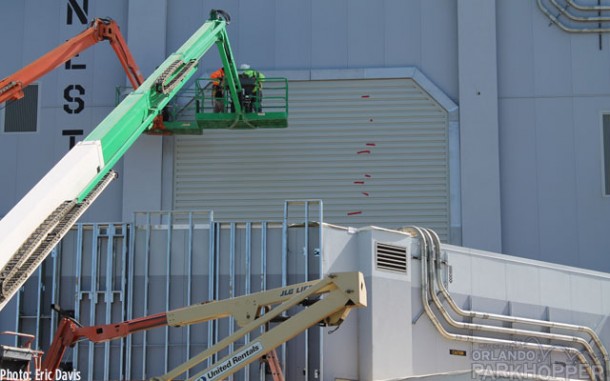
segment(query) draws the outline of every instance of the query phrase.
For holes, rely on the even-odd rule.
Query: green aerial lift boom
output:
[[[197,79],[194,97],[188,97],[190,102],[195,105],[195,109],[188,113],[186,118],[178,112],[173,115],[171,120],[163,122],[167,129],[174,134],[201,134],[203,129],[219,129],[228,128],[232,129],[255,128],[282,128],[287,127],[288,108],[288,86],[286,78],[259,78],[257,86],[265,92],[264,100],[260,97],[248,98],[248,92],[242,88],[242,81],[247,82],[249,80],[239,76],[225,29],[221,28],[215,35],[215,39],[225,71],[224,87],[221,98],[216,98],[209,78]],[[226,22],[231,22],[227,13],[220,11],[213,11],[212,18],[222,17]],[[222,111],[214,110],[213,104],[220,101],[224,106]],[[194,111],[194,122],[192,117]]]
[[[224,11],[213,10],[208,21],[186,41],[178,51],[171,55],[135,90],[126,97],[83,141],[74,146],[0,222],[0,311],[93,201],[117,175],[111,169],[142,133],[152,130],[153,121],[184,86],[196,71],[200,59],[213,45],[217,44],[225,70],[227,87],[235,110],[226,117],[232,120],[230,127],[255,127],[259,125],[249,122],[249,117],[240,104],[242,90],[226,31],[226,26],[230,19]],[[257,113],[256,119],[265,120],[265,113]]]
[[[105,165],[90,185],[79,194],[78,200],[82,201],[124,154],[137,138],[151,126],[154,119],[169,103],[195,73],[200,59],[212,46],[217,45],[225,69],[227,86],[235,107],[235,117],[239,119],[243,112],[239,100],[239,94],[242,90],[238,77],[237,70],[226,31],[226,26],[230,19],[227,13],[219,10],[212,10],[209,20],[182,45],[180,49],[171,55],[136,89],[125,98],[85,139],[85,141],[100,141],[104,158]]]

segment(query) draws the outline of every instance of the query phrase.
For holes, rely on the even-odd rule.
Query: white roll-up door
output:
[[[174,193],[174,208],[178,210],[212,209],[219,220],[281,220],[284,200],[309,199],[322,199],[324,203],[324,222],[347,226],[373,225],[391,228],[414,224],[435,229],[444,240],[448,238],[449,222],[448,117],[446,111],[411,79],[378,79],[299,81],[290,81],[289,128],[273,130],[207,130],[201,137],[177,136],[175,142]]]

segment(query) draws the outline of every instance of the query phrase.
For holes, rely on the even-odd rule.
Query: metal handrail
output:
[[[260,80],[261,84],[261,88],[264,92],[261,107],[268,112],[272,111],[288,113],[288,82],[286,78],[267,77]],[[198,78],[195,82],[195,96],[198,101],[197,113],[211,113],[214,109],[213,102],[218,101],[222,102],[224,112],[229,112],[231,100],[228,90],[223,91],[223,97],[216,98],[212,94],[212,83],[213,79],[209,78]],[[270,101],[278,101],[277,106]],[[210,100],[212,103],[208,104]]]
[[[216,100],[222,102],[223,106],[223,113],[231,113],[231,100],[229,92],[225,90],[222,98],[216,98],[212,96],[212,78],[199,78],[195,80],[195,88],[183,89],[172,101],[167,107],[169,121],[176,121],[183,120],[185,114],[188,115],[188,119],[192,119],[194,114],[209,113],[214,113],[214,106],[213,102]],[[262,108],[264,112],[279,112],[288,113],[288,82],[286,78],[269,77],[261,80],[264,92]],[[118,86],[115,90],[115,104],[120,103],[123,98],[134,89],[129,86]],[[188,100],[185,102],[179,102],[184,99]]]

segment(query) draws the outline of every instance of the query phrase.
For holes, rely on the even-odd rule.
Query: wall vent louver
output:
[[[38,102],[38,84],[33,84],[23,88],[24,97],[18,100],[10,102],[7,102],[4,112],[4,132],[8,133],[31,132],[37,132]]]
[[[403,273],[407,273],[407,249],[404,247],[397,246],[381,243],[376,243],[375,254],[377,269],[393,271]]]

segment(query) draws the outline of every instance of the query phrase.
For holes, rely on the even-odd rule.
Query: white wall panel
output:
[[[537,279],[539,280],[540,287],[541,299],[546,306],[557,308],[563,308],[570,303],[571,294],[570,291],[570,277],[569,273],[553,269],[540,269]]]
[[[555,320],[572,320],[572,324],[577,324],[580,317],[587,315],[596,316],[596,319],[609,313],[609,306],[607,302],[610,280],[610,274],[543,262],[449,245],[444,245],[443,249],[448,260],[449,265],[453,266],[453,282],[448,285],[452,293],[461,294],[468,289],[463,284],[470,281],[473,286],[469,295],[500,301],[516,302],[534,306],[537,305],[551,308],[555,314]],[[601,324],[598,319],[586,324]]]
[[[499,300],[507,300],[507,291],[503,286],[508,283],[508,277],[505,264],[490,258],[477,259],[472,261],[469,268],[454,268],[454,279],[457,277],[465,277],[471,280],[472,284],[472,294],[480,297]],[[489,285],[499,285],[495,287]]]
[[[575,274],[571,274],[570,279],[570,288],[571,306],[573,310],[587,312],[597,314],[608,314],[608,311],[603,311],[602,295],[602,284],[608,282],[608,280],[603,278],[583,277]]]
[[[602,307],[603,311],[610,311],[610,282],[602,282]]]
[[[380,80],[306,81],[291,83],[289,127],[285,130],[223,131],[205,131],[202,137],[176,137],[174,207],[179,210],[214,209],[217,218],[239,220],[247,217],[257,219],[279,219],[283,201],[287,199],[323,199],[326,222],[353,226],[374,225],[389,227],[416,224],[434,227],[444,239],[448,239],[449,203],[447,113],[410,79],[385,79]]]
[[[458,42],[460,49],[458,56],[458,69],[460,109],[460,142],[462,225],[462,241],[464,245],[494,251],[502,251],[501,222],[501,209],[498,106],[497,44],[496,9],[495,3],[483,0],[458,0],[457,5],[458,33]]]
[[[523,303],[537,305],[542,303],[540,288],[539,273],[539,269],[520,264],[509,263],[505,265],[506,267],[506,292],[507,300],[517,300]]]

